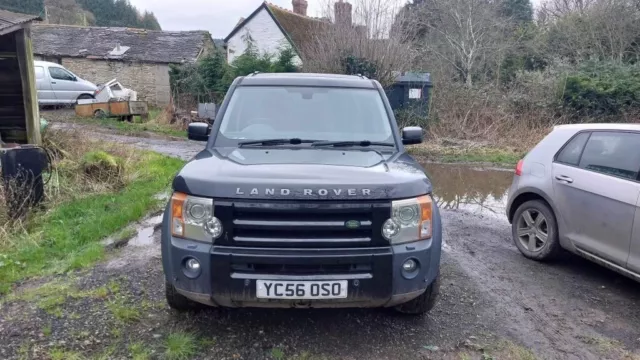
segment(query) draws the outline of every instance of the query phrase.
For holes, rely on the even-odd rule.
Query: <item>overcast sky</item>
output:
[[[209,30],[214,38],[222,38],[226,37],[240,18],[249,16],[264,0],[130,0],[130,3],[137,7],[140,11],[148,10],[154,12],[164,30]],[[320,16],[322,7],[326,5],[328,0],[308,0],[309,4],[308,15],[313,16]],[[292,10],[291,0],[269,0],[274,4]],[[534,7],[541,0],[532,0]]]
[[[209,30],[214,38],[225,38],[241,17],[248,17],[264,0],[130,0],[131,4],[135,6],[141,11],[148,10],[154,12],[164,30]],[[319,6],[325,2],[318,0],[308,0],[309,4],[308,15],[316,15],[319,11]],[[291,0],[269,0],[274,4],[292,10]]]

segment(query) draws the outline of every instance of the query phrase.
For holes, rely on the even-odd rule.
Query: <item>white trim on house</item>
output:
[[[262,55],[263,53],[276,54],[281,49],[286,46],[291,46],[287,37],[280,27],[269,12],[266,6],[261,6],[256,13],[251,16],[248,20],[240,24],[241,29],[234,29],[232,36],[227,39],[227,61],[231,63],[247,49],[247,40],[251,39],[253,44]],[[301,65],[300,57],[296,56],[294,60],[294,64]]]

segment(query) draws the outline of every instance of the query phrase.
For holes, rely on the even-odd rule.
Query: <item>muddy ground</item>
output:
[[[551,264],[536,263],[521,256],[511,241],[509,225],[504,214],[505,191],[511,180],[511,172],[446,165],[426,164],[443,215],[445,247],[442,268],[443,281],[440,300],[435,309],[426,317],[405,317],[386,310],[231,310],[209,309],[183,314],[172,312],[164,303],[164,287],[155,217],[138,226],[139,235],[126,245],[111,250],[109,260],[87,271],[30,281],[2,300],[0,307],[0,359],[85,359],[166,358],[225,359],[640,359],[640,285],[601,267],[571,255]],[[188,159],[202,148],[202,143],[106,135],[111,140]]]

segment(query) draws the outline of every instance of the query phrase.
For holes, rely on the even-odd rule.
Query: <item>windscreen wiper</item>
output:
[[[288,144],[293,145],[297,145],[305,143],[316,143],[320,140],[311,140],[296,138],[292,138],[286,139],[285,137],[281,139],[270,139],[256,140],[242,141],[238,143],[239,147],[253,145],[267,146],[276,145],[286,145]]]
[[[376,146],[395,147],[395,143],[369,141],[367,140],[363,140],[361,141],[323,141],[313,142],[312,146],[317,147],[328,146],[341,147],[345,147],[362,146],[360,147]]]
[[[313,147],[354,147],[358,146],[368,148],[364,151],[370,151],[374,152],[380,156],[387,172],[389,168],[386,157],[378,150],[374,148],[369,148],[367,147],[374,146],[395,147],[395,144],[391,143],[383,142],[374,142],[366,140],[360,141],[319,141],[312,144]]]

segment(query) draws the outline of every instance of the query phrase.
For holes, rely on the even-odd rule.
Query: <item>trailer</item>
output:
[[[80,100],[75,108],[77,116],[84,117],[93,117],[100,118],[117,117],[124,121],[124,120],[132,122],[134,116],[140,116],[147,121],[149,112],[147,102],[143,101],[119,101],[99,102],[93,99],[91,100]]]

